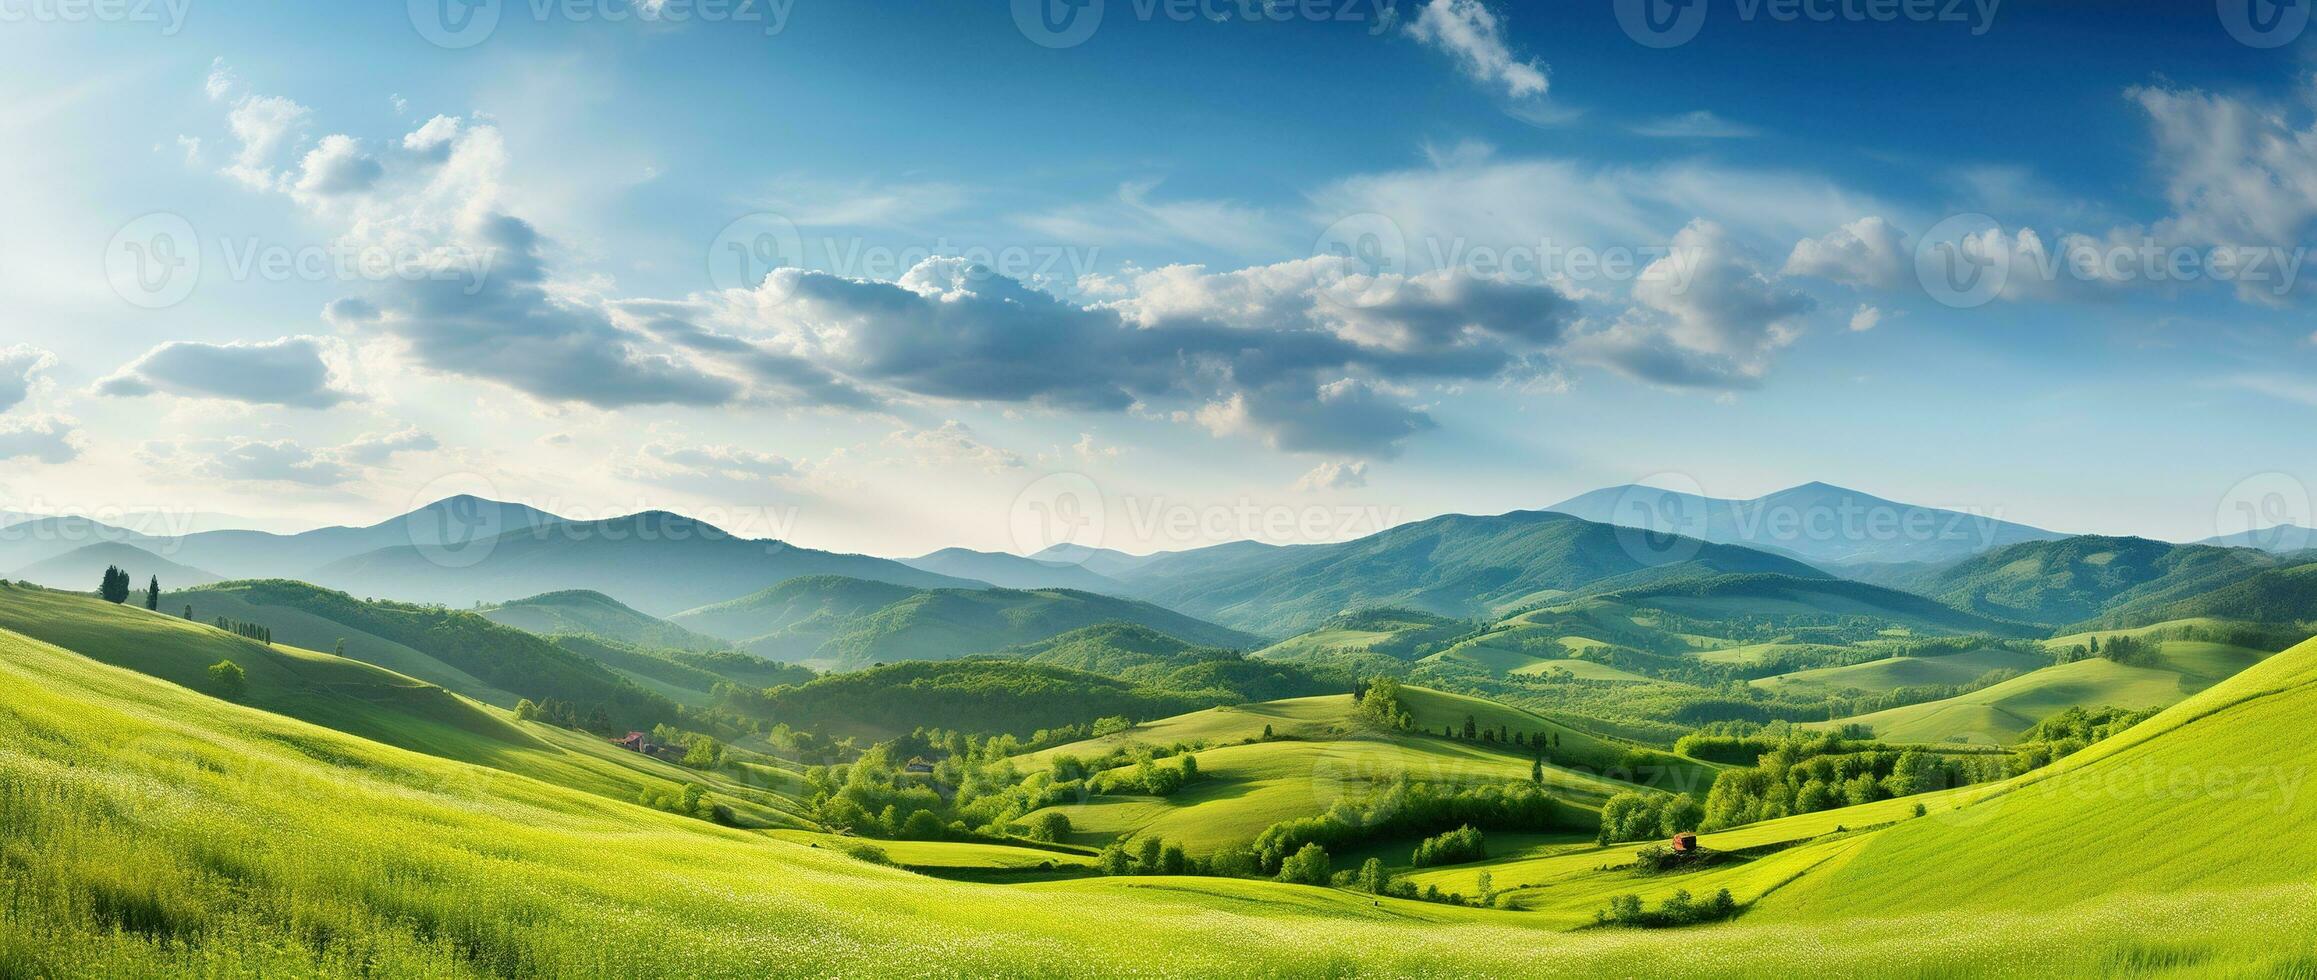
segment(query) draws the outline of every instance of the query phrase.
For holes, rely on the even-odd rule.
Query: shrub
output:
[[[1419,868],[1439,865],[1464,863],[1486,859],[1483,834],[1478,830],[1468,825],[1421,841],[1412,854],[1412,864]]]
[[[227,700],[238,701],[247,693],[247,680],[246,673],[240,665],[228,659],[219,662],[207,668],[208,675],[219,696]]]
[[[1302,848],[1286,859],[1282,864],[1278,879],[1284,882],[1323,886],[1329,882],[1331,863],[1326,850],[1317,844],[1305,844]]]

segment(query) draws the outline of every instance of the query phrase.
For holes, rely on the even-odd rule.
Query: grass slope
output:
[[[761,656],[831,669],[853,669],[906,660],[945,660],[1002,650],[1097,624],[1120,622],[1148,627],[1197,645],[1240,649],[1258,644],[1254,637],[1143,602],[1066,589],[899,589],[842,578],[822,577],[783,584],[765,592],[678,615],[674,622],[728,639]]]
[[[478,614],[491,621],[539,635],[590,634],[638,646],[688,650],[713,650],[726,648],[726,643],[633,609],[602,593],[582,589],[542,594],[479,610]]]
[[[2163,604],[2218,588],[2279,565],[2283,559],[2254,550],[2165,543],[2137,537],[2084,536],[2016,544],[1900,581],[1897,585],[1991,617],[2055,625],[2083,622],[2130,604]],[[2201,613],[2163,615],[2170,620]]]
[[[2007,744],[2043,719],[2072,706],[2111,706],[2139,710],[2170,706],[2233,675],[2270,656],[2261,650],[2200,641],[2161,640],[2155,655],[2146,665],[2126,665],[2099,657],[2048,667],[1958,697],[1854,716],[1828,724],[1866,724],[1884,741],[1907,743],[1956,742]]]
[[[621,805],[551,784],[406,752],[211,698],[30,640],[0,635],[0,826],[0,974],[42,976],[201,974],[214,977],[401,975],[611,976],[1236,975],[1947,975],[1994,970],[2035,975],[2111,975],[2159,968],[2211,976],[2310,973],[2317,916],[2305,853],[2277,860],[2272,821],[2229,821],[2226,860],[2163,863],[2098,836],[2005,836],[1975,825],[1947,835],[1919,820],[1848,861],[1820,903],[1789,904],[1790,885],[1736,924],[1677,935],[1625,930],[1551,936],[1546,917],[1403,902],[1267,883],[1165,878],[1102,879],[1004,888],[937,880],[867,865],[833,852]],[[2093,862],[2156,864],[2196,886],[2231,887],[2235,875],[2285,884],[2226,892],[2139,890],[2146,872],[2101,870],[2054,900],[2022,902],[1998,917],[1948,882],[1977,887],[2017,869],[2021,846],[2044,841],[2081,860],[2040,864],[2069,870]],[[2194,806],[2118,807],[2117,820],[2151,822],[2155,841],[2197,826]],[[2055,791],[2023,811],[2066,835],[2089,806]],[[1932,876],[1926,896],[1910,876],[1875,888],[1883,866]],[[2182,761],[2202,767],[2218,746],[2183,741]],[[2306,717],[2306,695],[2278,699],[2282,715]],[[2248,734],[2272,747],[2292,737],[2259,725]],[[2307,796],[2277,819],[2309,823]],[[1132,923],[1137,942],[1118,942],[1120,923]],[[1903,915],[1893,902],[1936,906]],[[1900,843],[1921,857],[1893,863]]]

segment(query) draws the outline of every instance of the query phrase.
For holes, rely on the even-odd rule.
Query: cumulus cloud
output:
[[[1885,312],[1872,305],[1860,304],[1848,319],[1848,328],[1854,332],[1864,332],[1874,329],[1886,316]]]
[[[1407,28],[1411,36],[1421,42],[1452,55],[1466,73],[1477,82],[1501,89],[1508,97],[1521,98],[1544,95],[1549,87],[1546,69],[1534,60],[1517,57],[1504,39],[1502,27],[1495,13],[1481,0],[1430,0]]]
[[[324,409],[359,397],[340,386],[341,380],[329,362],[343,358],[342,344],[330,338],[295,336],[262,343],[237,342],[221,344],[181,341],[160,345],[96,384],[99,394],[134,397],[158,393],[259,404]]]
[[[1297,491],[1317,491],[1358,489],[1367,486],[1367,472],[1368,464],[1364,461],[1324,461],[1300,477],[1294,486]]]
[[[393,432],[365,434],[340,449],[337,455],[348,463],[364,466],[382,466],[391,460],[394,455],[406,452],[427,452],[441,448],[438,440],[432,435],[414,427],[407,427]]]
[[[2304,124],[2296,125],[2293,111],[2199,90],[2146,86],[2128,89],[2125,96],[2145,110],[2152,124],[2157,169],[2162,173],[2172,214],[2149,230],[2155,240],[2231,251],[2241,255],[2257,250],[2298,249],[2317,234],[2317,124],[2302,110]],[[2271,303],[2294,285],[2274,269],[2266,279],[2243,278],[2236,284],[2239,297]]]
[[[1912,273],[1906,235],[1880,216],[1868,216],[1849,223],[1825,235],[1797,242],[1782,268],[1783,275],[1816,277],[1853,286],[1891,289],[1903,283]]]
[[[80,455],[82,441],[75,421],[66,417],[48,414],[37,414],[32,416],[0,418],[0,460],[27,458],[50,464],[69,463]]]
[[[1799,318],[1815,309],[1814,300],[1767,277],[1719,224],[1696,220],[1675,235],[1672,253],[1645,268],[1632,293],[1640,307],[1604,330],[1577,339],[1572,350],[1600,364],[1645,381],[1677,387],[1743,388],[1756,386],[1767,370],[1770,353],[1792,342],[1799,332]]]
[[[214,62],[203,87],[211,100],[230,103],[226,124],[239,145],[230,163],[222,173],[254,189],[274,188],[281,176],[272,167],[282,152],[293,143],[310,118],[311,110],[291,99],[245,92],[239,78],[220,60]]]
[[[32,346],[19,344],[0,349],[0,412],[5,412],[21,404],[30,397],[42,373],[54,366],[55,358],[49,351]]]
[[[301,176],[295,188],[302,193],[327,196],[350,193],[370,189],[383,174],[383,168],[377,160],[362,151],[359,143],[351,136],[336,134],[325,137],[303,158],[300,169]]]

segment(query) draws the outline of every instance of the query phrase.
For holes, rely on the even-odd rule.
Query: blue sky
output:
[[[1637,479],[1739,498],[1814,479],[2054,528],[2191,539],[2234,529],[2240,513],[2307,519],[2317,349],[2298,257],[2317,225],[2317,65],[2294,8],[2266,35],[2207,5],[1700,2],[1704,19],[1685,43],[1652,48],[1620,26],[1620,3],[1322,2],[1277,7],[1098,0],[1079,44],[1037,44],[1005,3],[929,2],[630,7],[627,0],[483,4],[488,30],[450,36],[434,5],[161,2],[90,18],[68,4],[0,1],[0,119],[10,220],[0,223],[0,489],[18,510],[226,512],[285,526],[371,520],[451,492],[481,492],[582,516],[662,506],[818,546],[905,555],[945,545],[1033,551],[1054,487],[1093,488],[1102,542],[1136,551],[1229,539],[1324,540],[1437,513],[1513,510]],[[2257,282],[2148,282],[2147,258],[2252,263]],[[1961,298],[1921,279],[1945,247],[2002,275]],[[182,241],[198,268],[165,282],[133,271]],[[2103,275],[2046,271],[2081,256],[2111,263]]]

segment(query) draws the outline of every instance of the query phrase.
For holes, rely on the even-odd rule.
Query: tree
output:
[[[693,737],[683,760],[684,765],[697,769],[716,769],[721,763],[724,752],[722,744],[712,737],[703,735]]]
[[[1477,739],[1477,729],[1476,722],[1473,716],[1468,715],[1463,724],[1462,738],[1469,741]]]
[[[515,718],[520,721],[530,721],[537,720],[539,713],[539,709],[536,703],[527,698],[519,699],[515,709]]]
[[[1532,766],[1531,779],[1533,783],[1542,784],[1544,776],[1542,757],[1532,760]]]
[[[902,826],[900,836],[907,839],[922,840],[937,840],[945,836],[946,829],[937,816],[929,810],[919,808],[911,814]]]
[[[1103,874],[1109,876],[1123,876],[1130,872],[1130,858],[1122,847],[1114,844],[1103,850],[1098,860],[1098,866]]]
[[[207,668],[208,675],[219,696],[229,700],[238,701],[246,694],[247,686],[246,673],[240,665],[228,659],[219,662]]]
[[[1143,874],[1157,874],[1163,848],[1163,841],[1158,836],[1149,836],[1141,839],[1138,844],[1137,866]]]
[[[1379,858],[1369,857],[1361,866],[1356,881],[1360,890],[1373,894],[1383,894],[1387,881],[1382,863]]]
[[[148,587],[146,591],[146,609],[153,611],[158,611],[158,606],[161,590],[156,575],[150,578]]]
[[[1282,862],[1278,880],[1283,882],[1321,886],[1327,885],[1331,870],[1330,859],[1325,849],[1316,843],[1307,843],[1299,850]]]
[[[109,565],[102,577],[99,594],[104,600],[118,604],[126,602],[131,589],[130,578],[127,572],[117,567]]]
[[[184,608],[184,618],[189,621],[195,619],[193,608],[189,603]]]
[[[1168,843],[1162,850],[1159,860],[1158,873],[1164,875],[1181,875],[1186,873],[1189,864],[1186,850],[1178,843]]]
[[[1033,817],[1029,825],[1031,838],[1046,842],[1059,842],[1071,833],[1072,827],[1068,817],[1058,810],[1050,810]]]

